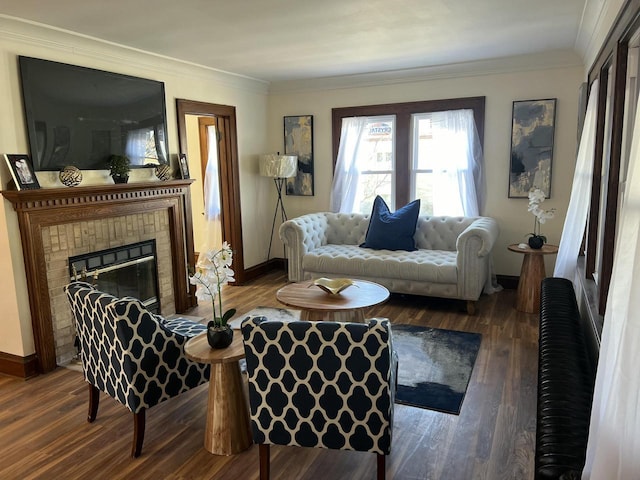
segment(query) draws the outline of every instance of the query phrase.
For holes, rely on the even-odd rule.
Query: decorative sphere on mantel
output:
[[[77,166],[65,166],[59,173],[59,178],[62,184],[69,187],[73,187],[78,185],[82,182],[83,176],[81,170],[76,167]]]
[[[155,169],[155,174],[157,178],[161,181],[166,181],[171,179],[172,177],[172,171],[170,165],[166,164],[159,164]]]

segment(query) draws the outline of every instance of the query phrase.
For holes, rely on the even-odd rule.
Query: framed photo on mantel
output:
[[[39,189],[40,186],[38,181],[29,156],[25,154],[5,154],[4,156],[15,184],[17,190]]]
[[[188,162],[186,155],[187,154],[180,153],[179,156],[179,167],[182,180],[183,179],[189,179],[190,177]]]

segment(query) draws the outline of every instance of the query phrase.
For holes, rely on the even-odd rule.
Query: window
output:
[[[434,169],[433,160],[435,156],[432,131],[432,124],[430,115],[424,114],[414,115],[412,119],[412,162],[410,183],[411,187],[411,198],[421,198],[421,204],[420,215],[429,214],[433,214],[434,188]]]
[[[609,179],[609,169],[611,157],[611,140],[613,111],[611,103],[611,96],[607,95],[604,111],[604,138],[602,147],[600,173],[593,178],[597,178],[600,184],[599,186],[600,198],[598,204],[598,212],[604,212],[606,208]],[[594,240],[596,247],[592,253],[595,255],[592,277],[596,285],[599,285],[600,273],[603,267],[602,263],[603,259],[605,227],[606,215],[598,213],[598,215],[593,219],[595,232]],[[606,76],[607,80],[606,91],[612,93],[612,86],[613,72],[609,66]]]
[[[375,196],[381,195],[392,209],[396,209],[416,198],[421,198],[421,214],[450,215],[463,215],[463,209],[468,206],[460,199],[469,193],[469,180],[460,173],[466,168],[478,181],[471,180],[472,187],[480,186],[480,166],[467,163],[468,150],[475,148],[480,152],[483,138],[484,97],[469,98],[343,108],[333,109],[334,183],[332,194],[332,210],[337,211],[353,211],[369,213]],[[444,114],[448,111],[465,112],[468,119],[463,128],[472,125],[473,139],[469,141],[459,133],[460,123],[457,115],[453,119]],[[456,149],[466,160],[453,153]],[[455,192],[449,187],[455,182]],[[351,160],[345,162],[345,156]],[[474,214],[478,214],[476,205]]]
[[[421,198],[421,215],[475,216],[479,214],[478,198],[482,196],[481,160],[482,152],[477,134],[472,109],[463,109],[416,114],[412,115],[412,148],[410,176],[410,188],[412,198]]]
[[[619,229],[618,218],[626,185],[626,179],[634,121],[634,113],[638,95],[638,52],[640,25],[640,10],[630,1],[624,8],[589,73],[589,85],[598,77],[600,83],[598,97],[596,140],[593,175],[591,187],[592,196],[589,209],[589,219],[585,236],[585,256],[583,280],[589,293],[588,304],[595,306],[594,316],[598,315],[601,324],[605,311],[612,272],[616,234]]]
[[[375,197],[379,195],[384,198],[388,205],[394,208],[394,200],[393,196],[394,186],[394,150],[395,116],[389,116],[368,117],[358,157],[360,161],[360,177],[353,210],[358,212],[367,213],[371,211]]]

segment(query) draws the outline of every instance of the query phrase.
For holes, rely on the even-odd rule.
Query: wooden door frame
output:
[[[219,131],[228,157],[226,162],[220,162],[220,173],[222,206],[222,233],[223,241],[227,241],[233,247],[234,259],[235,285],[242,285],[246,276],[244,265],[241,212],[239,177],[239,165],[237,147],[236,116],[235,107],[181,99],[176,99],[176,103],[180,153],[187,155],[187,140],[186,115],[207,116],[217,116]],[[187,258],[189,267],[193,267],[195,263],[195,249],[193,243],[193,236],[187,247]]]

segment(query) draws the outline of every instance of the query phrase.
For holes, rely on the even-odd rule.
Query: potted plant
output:
[[[530,247],[533,249],[540,249],[547,241],[547,237],[541,234],[540,225],[545,223],[547,219],[552,219],[555,214],[555,207],[549,210],[545,210],[540,207],[540,204],[543,203],[546,197],[543,191],[538,188],[532,188],[530,191],[528,196],[529,200],[528,209],[534,216],[534,231],[528,234],[529,236],[528,242]]]
[[[114,155],[109,156],[109,162],[110,174],[114,181],[114,183],[127,183],[129,175],[130,167],[130,161],[128,157],[123,155]]]
[[[236,309],[230,309],[223,313],[222,296],[222,286],[234,280],[234,271],[230,268],[232,261],[232,249],[225,240],[220,250],[209,250],[201,254],[197,262],[195,275],[189,277],[190,283],[196,286],[196,298],[201,301],[211,301],[213,309],[213,319],[207,323],[207,340],[212,348],[225,348],[231,344],[233,336],[233,330],[227,325],[227,321],[236,313]]]

